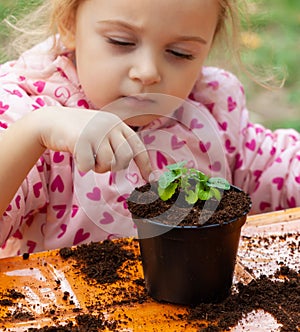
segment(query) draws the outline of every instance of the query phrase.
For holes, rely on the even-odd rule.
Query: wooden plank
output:
[[[244,227],[263,226],[268,225],[282,223],[298,220],[300,219],[300,207],[289,209],[288,209],[272,212],[260,214],[253,215],[249,215],[247,219],[246,223]]]

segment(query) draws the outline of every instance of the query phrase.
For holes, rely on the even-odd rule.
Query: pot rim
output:
[[[161,222],[146,218],[144,218],[136,216],[133,217],[133,220],[141,220],[146,221],[149,223],[162,227],[173,229],[199,229],[206,229],[215,228],[228,225],[242,218],[247,216],[248,212],[245,211],[243,214],[221,224],[214,224],[194,225],[182,225],[184,226],[167,224]]]

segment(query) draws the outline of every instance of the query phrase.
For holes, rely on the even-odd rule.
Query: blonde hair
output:
[[[11,27],[12,36],[9,49],[5,49],[6,56],[10,58],[18,56],[24,51],[41,41],[49,37],[53,36],[53,51],[57,54],[61,53],[54,37],[57,33],[61,34],[63,41],[71,37],[74,32],[75,26],[76,13],[79,6],[82,2],[87,0],[46,0],[32,12],[21,19],[17,20],[13,17],[9,17],[4,22]],[[220,5],[219,19],[217,25],[215,33],[215,43],[218,41],[225,45],[227,50],[234,50],[233,53],[236,59],[240,59],[239,52],[240,18],[240,4],[242,0],[218,0]]]
[[[17,19],[15,16],[9,16],[1,23],[10,29],[10,40],[8,47],[3,48],[2,52],[6,58],[12,58],[17,57],[25,51],[42,41],[50,37],[53,37],[53,51],[58,54],[59,50],[55,37],[59,32],[66,37],[70,35],[74,31],[75,15],[80,2],[86,0],[44,0],[42,3],[29,13]]]

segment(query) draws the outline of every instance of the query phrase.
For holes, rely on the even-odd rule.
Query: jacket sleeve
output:
[[[39,159],[35,166],[30,172],[18,190],[3,216],[0,216],[0,245],[4,244],[7,238],[11,236],[18,236],[18,228],[24,223],[30,223],[32,211],[36,211],[44,208],[47,202],[47,187],[46,183],[47,173],[47,153]],[[11,124],[19,119],[26,114],[50,102],[51,101],[41,96],[32,96],[22,88],[20,82],[23,79],[7,72],[2,65],[0,73],[0,137]],[[0,151],[1,159],[6,157]]]
[[[300,205],[300,134],[293,129],[277,130],[273,132],[261,125],[250,123],[249,114],[245,104],[245,94],[242,86],[238,79],[232,74],[216,68],[205,68],[201,79],[196,85],[192,93],[192,98],[205,104],[217,122],[224,145],[223,149],[231,171],[231,180],[233,184],[243,189],[251,195],[253,205],[252,212],[256,213],[295,207]]]

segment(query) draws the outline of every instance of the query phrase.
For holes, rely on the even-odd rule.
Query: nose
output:
[[[144,52],[137,55],[134,60],[129,72],[129,78],[135,81],[139,81],[145,86],[152,85],[161,82],[161,76],[159,68],[158,61],[154,55],[149,52]]]

